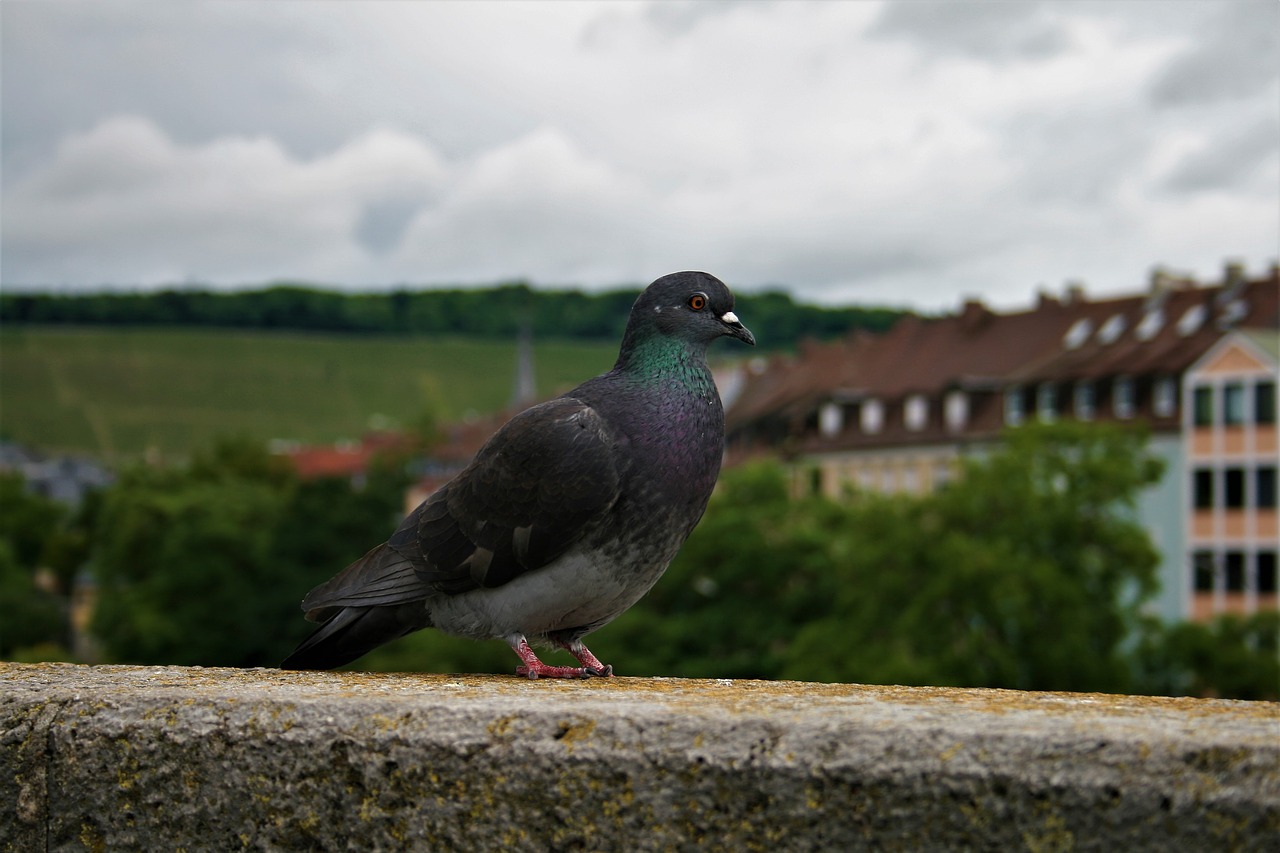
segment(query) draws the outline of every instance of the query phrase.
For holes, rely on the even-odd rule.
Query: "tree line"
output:
[[[539,337],[614,340],[620,337],[639,288],[590,293],[572,290],[541,290],[519,282],[476,289],[393,290],[388,292],[348,293],[286,283],[254,290],[219,292],[203,289],[168,289],[152,292],[104,292],[77,294],[33,292],[0,294],[0,322],[28,324],[192,326],[382,334],[448,334],[509,338],[526,328]],[[790,347],[804,337],[831,338],[856,330],[885,331],[905,312],[881,307],[827,307],[798,303],[782,290],[740,294],[736,311],[751,327],[769,330],[765,340],[770,347]]]
[[[841,500],[795,493],[795,473],[775,462],[727,470],[702,522],[661,581],[639,604],[592,637],[591,648],[623,674],[1203,695],[1247,699],[1280,699],[1279,616],[1274,610],[1246,618],[1225,615],[1208,624],[1165,624],[1147,615],[1144,606],[1156,590],[1158,557],[1147,533],[1125,510],[1162,467],[1139,433],[1109,424],[1032,424],[1010,432],[1002,449],[964,463],[963,475],[934,494],[889,496],[855,492]],[[36,565],[52,570],[64,591],[78,572],[96,582],[97,602],[92,628],[109,662],[274,667],[310,629],[297,606],[303,594],[387,535],[397,522],[405,478],[403,461],[383,459],[361,489],[344,480],[303,481],[258,445],[223,441],[182,467],[137,466],[73,515],[23,491],[14,479],[0,477],[0,659],[66,659],[66,622],[56,593],[32,583]],[[428,629],[363,657],[355,668],[392,671],[510,672],[514,663],[505,643],[453,639]]]

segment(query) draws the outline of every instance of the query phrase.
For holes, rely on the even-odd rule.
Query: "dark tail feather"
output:
[[[426,609],[422,602],[396,606],[368,607],[346,607],[341,609],[300,644],[281,664],[281,669],[300,670],[325,670],[335,668],[351,662],[377,647],[419,629],[431,626]]]

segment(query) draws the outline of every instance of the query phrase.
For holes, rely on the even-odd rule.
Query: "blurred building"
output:
[[[928,492],[953,477],[960,457],[992,447],[1002,429],[1032,419],[1143,421],[1151,428],[1151,450],[1167,464],[1162,482],[1139,497],[1139,516],[1161,554],[1161,592],[1156,604],[1159,615],[1171,620],[1276,607],[1276,337],[1280,322],[1280,266],[1252,279],[1240,264],[1228,264],[1221,282],[1209,286],[1157,270],[1143,293],[1093,301],[1076,285],[1059,295],[1042,294],[1033,310],[1001,314],[970,300],[959,313],[935,318],[908,316],[883,335],[858,334],[835,343],[805,345],[795,357],[752,361],[726,421],[730,464],[761,455],[783,456],[811,489],[837,497],[850,486],[887,492]]]
[[[1191,617],[1201,620],[1219,612],[1250,613],[1261,607],[1277,607],[1277,544],[1280,540],[1280,527],[1277,523],[1277,463],[1276,386],[1280,363],[1280,331],[1249,329],[1226,334],[1184,374],[1182,391],[1185,440],[1186,463],[1190,474],[1185,528],[1189,534],[1191,581]]]
[[[102,489],[114,482],[114,473],[88,456],[48,455],[14,442],[0,440],[0,473],[9,472],[21,474],[28,492],[65,504],[73,508],[78,507],[90,491]]]

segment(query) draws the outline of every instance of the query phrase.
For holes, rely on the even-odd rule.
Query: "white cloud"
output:
[[[147,119],[120,116],[64,141],[48,164],[7,188],[4,215],[6,281],[46,283],[153,283],[189,279],[236,283],[290,274],[336,282],[359,271],[361,258],[354,229],[364,206],[413,191],[428,197],[439,190],[447,177],[438,155],[418,140],[388,131],[372,131],[327,156],[308,161],[295,160],[270,138],[224,137],[204,145],[180,146]]]
[[[1214,276],[1226,257],[1243,257],[1255,268],[1280,253],[1280,143],[1274,108],[1280,72],[1195,47],[1202,31],[1220,48],[1261,18],[1280,22],[1280,13],[1220,4],[1049,2],[967,8],[959,30],[913,4],[805,2],[692,4],[614,3],[228,3],[189,3],[153,16],[118,4],[8,4],[4,24],[4,283],[149,284],[192,278],[226,285],[297,276],[352,287],[409,282],[482,282],[511,277],[589,286],[642,282],[674,268],[705,268],[740,286],[784,283],[805,298],[953,306],[964,293],[982,293],[1001,305],[1029,299],[1037,283],[1083,277],[1103,289],[1133,288],[1155,263]],[[1188,69],[1212,69],[1207,88],[1187,89]],[[1245,67],[1248,86],[1222,83]]]

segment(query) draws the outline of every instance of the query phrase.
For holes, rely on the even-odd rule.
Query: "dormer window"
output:
[[[860,423],[863,432],[869,434],[877,434],[883,426],[884,414],[883,404],[879,400],[869,399],[861,406]]]
[[[1144,341],[1148,341],[1155,337],[1163,325],[1165,320],[1163,309],[1157,308],[1148,312],[1143,318],[1135,330],[1135,334],[1138,339]]]
[[[1246,316],[1247,312],[1247,306],[1243,300],[1239,299],[1233,299],[1225,305],[1218,320],[1219,327],[1225,330],[1231,328]]]
[[[1080,318],[1070,327],[1064,337],[1064,346],[1068,349],[1077,349],[1087,340],[1092,331],[1093,327],[1091,321],[1087,318]]]
[[[1125,329],[1126,323],[1124,316],[1117,314],[1110,317],[1099,330],[1097,336],[1100,343],[1105,344],[1109,344],[1118,339]]]
[[[912,431],[920,431],[927,425],[928,406],[927,399],[924,395],[916,394],[907,398],[904,408],[904,421],[907,428]]]
[[[1207,314],[1206,306],[1202,303],[1194,305],[1187,310],[1179,320],[1177,326],[1178,333],[1185,337],[1195,333],[1203,324]]]

